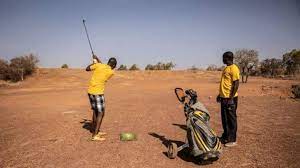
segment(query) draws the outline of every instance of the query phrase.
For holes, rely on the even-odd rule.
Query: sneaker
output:
[[[227,139],[223,137],[219,137],[220,141],[222,144],[225,144],[229,141]]]
[[[104,138],[97,134],[97,135],[94,136],[90,139],[93,141],[104,141],[106,139]]]
[[[237,143],[235,142],[229,142],[224,145],[226,147],[232,147],[237,145]]]
[[[104,132],[98,132],[98,134],[96,135],[102,136],[108,134]]]

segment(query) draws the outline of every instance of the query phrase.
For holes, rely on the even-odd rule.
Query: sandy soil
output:
[[[102,129],[108,133],[106,142],[92,142],[87,140],[91,135],[89,130],[91,115],[86,89],[90,74],[80,69],[61,70],[55,69],[43,69],[37,74],[22,83],[11,85],[1,85],[0,90],[0,167],[118,167],[155,167],[198,167],[195,160],[181,155],[172,160],[168,159],[165,154],[167,150],[164,144],[168,138],[182,144],[185,140],[185,132],[182,127],[185,123],[182,107],[177,100],[173,91],[174,87],[193,88],[198,92],[199,98],[211,112],[211,125],[218,134],[222,134],[219,104],[214,101],[218,90],[219,72],[186,72],[182,71],[170,72],[118,72],[107,85],[106,92],[106,113]],[[203,167],[300,167],[300,149],[299,145],[300,137],[300,101],[290,98],[289,87],[298,81],[269,79],[261,78],[250,78],[249,84],[241,84],[238,111],[238,146],[231,148],[224,148],[220,159],[212,164]],[[138,135],[138,140],[130,142],[120,142],[119,133],[127,131],[134,132]]]

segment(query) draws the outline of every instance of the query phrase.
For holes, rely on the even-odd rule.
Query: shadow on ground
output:
[[[186,125],[173,123],[172,125],[177,126],[182,129],[186,131],[187,131],[187,126]]]
[[[92,121],[87,119],[84,119],[79,123],[83,124],[82,127],[83,128],[91,132],[92,134],[93,130]]]
[[[204,162],[190,155],[189,150],[188,148],[184,148],[184,149],[178,152],[177,156],[183,160],[187,162],[191,162],[198,165],[205,165],[212,164],[212,162]],[[166,148],[166,151],[162,152],[167,158],[167,152],[166,152],[168,149],[168,144],[173,143],[177,144],[178,147],[186,143],[183,143],[185,142],[174,140],[168,139],[164,136],[153,132],[149,132],[148,134],[153,137],[159,139]]]

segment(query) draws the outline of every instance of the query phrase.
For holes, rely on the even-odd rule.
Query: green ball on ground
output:
[[[136,134],[128,132],[124,132],[126,133],[121,133],[120,136],[120,140],[123,141],[132,141],[137,140],[137,138]]]

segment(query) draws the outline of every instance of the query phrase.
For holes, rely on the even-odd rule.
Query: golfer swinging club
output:
[[[92,139],[90,140],[101,141],[105,140],[106,139],[102,136],[106,134],[106,133],[100,131],[101,124],[104,117],[105,111],[105,100],[104,95],[105,83],[112,77],[114,73],[113,69],[117,66],[117,61],[114,57],[110,58],[107,64],[102,64],[101,62],[96,55],[93,55],[93,62],[90,66],[89,64],[86,68],[86,71],[93,71],[92,76],[89,83],[88,92],[89,100],[93,111],[92,128],[94,132],[93,131]]]

